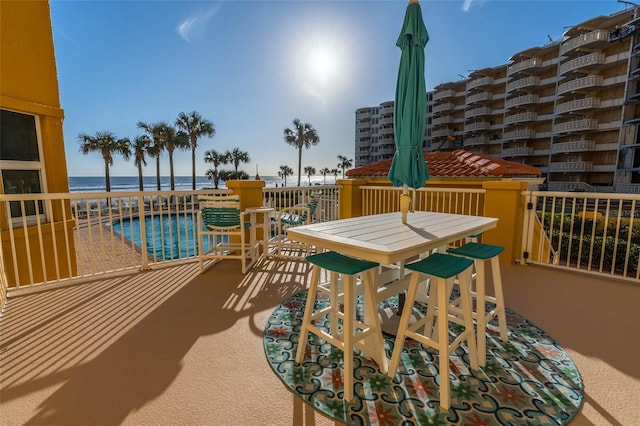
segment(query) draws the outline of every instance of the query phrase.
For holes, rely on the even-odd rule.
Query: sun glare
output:
[[[323,86],[330,83],[336,73],[337,63],[335,53],[326,47],[321,47],[312,52],[311,51],[308,61],[308,71],[312,79],[316,79],[319,84]]]

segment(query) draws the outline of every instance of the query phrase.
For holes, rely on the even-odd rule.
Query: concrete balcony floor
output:
[[[308,272],[304,261],[263,261],[246,276],[241,275],[238,261],[228,260],[212,266],[201,276],[194,262],[9,299],[0,320],[0,424],[105,425],[330,425],[334,422],[317,413],[285,388],[266,361],[261,338],[266,319],[279,302],[306,287]],[[640,417],[640,286],[540,267],[502,265],[506,305],[541,327],[566,349],[580,370],[585,386],[584,406],[570,425],[639,425]]]

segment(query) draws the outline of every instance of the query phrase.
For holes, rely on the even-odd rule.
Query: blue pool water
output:
[[[166,260],[186,258],[198,255],[195,217],[189,216],[164,214],[145,217],[146,250],[158,258]],[[115,232],[122,234],[124,238],[142,247],[139,217],[112,223],[112,227]],[[204,249],[208,250],[208,242],[206,238],[203,243]]]

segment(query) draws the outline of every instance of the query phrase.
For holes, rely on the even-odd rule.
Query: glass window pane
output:
[[[39,161],[38,147],[35,120],[35,116],[4,110],[0,110],[0,160],[29,161]]]
[[[18,194],[41,193],[40,174],[38,170],[3,170],[2,175],[3,185],[5,194]],[[44,205],[42,201],[38,201],[38,210],[34,201],[24,201],[24,215],[29,216],[44,213]],[[11,217],[21,217],[23,208],[21,202],[15,201],[10,203]]]

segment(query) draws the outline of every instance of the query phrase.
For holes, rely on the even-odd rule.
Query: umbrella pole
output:
[[[400,208],[402,216],[402,223],[405,224],[407,223],[407,214],[409,210],[411,202],[411,198],[409,194],[408,187],[408,185],[404,184],[403,187],[403,192],[400,197]]]

